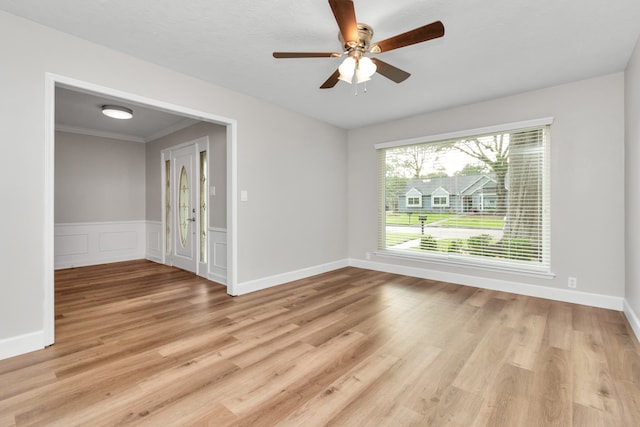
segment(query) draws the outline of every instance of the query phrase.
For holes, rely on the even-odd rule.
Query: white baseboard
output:
[[[581,292],[507,281],[433,270],[389,264],[357,259],[350,259],[349,265],[355,267],[403,275],[440,281],[517,294],[590,306],[622,311],[623,307],[623,298],[591,293]]]
[[[55,224],[54,248],[54,269],[77,267],[141,259],[145,257],[145,221],[124,221],[116,222],[79,223]]]
[[[18,336],[0,340],[0,360],[1,360],[16,356],[30,352],[42,349],[45,347],[44,342],[44,331],[38,331]]]
[[[152,256],[151,256],[147,254],[145,257],[145,259],[159,264],[163,264],[162,259],[158,257]]]
[[[256,291],[287,283],[348,266],[421,278],[517,294],[614,310],[622,311],[624,298],[560,289],[496,279],[492,279],[462,274],[396,265],[356,259],[350,259],[335,262],[272,276],[238,284],[238,295]],[[637,335],[640,328],[640,324],[635,316],[635,324],[630,320]],[[629,317],[635,315],[629,306]]]
[[[238,291],[236,295],[241,295],[252,292],[269,288],[275,286],[280,285],[294,281],[346,267],[349,265],[347,260],[341,260],[333,262],[315,266],[294,271],[263,278],[241,283],[238,284],[236,288]]]
[[[626,299],[624,301],[624,312],[627,319],[638,340],[640,341],[640,319],[637,314],[632,308]]]

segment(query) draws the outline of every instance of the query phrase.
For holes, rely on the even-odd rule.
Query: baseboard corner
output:
[[[30,333],[24,334],[4,339],[0,339],[0,360],[6,359],[34,351],[43,349],[45,347],[44,342],[44,331],[37,331]]]
[[[624,308],[623,311],[631,327],[635,334],[637,339],[640,341],[640,318],[636,312],[633,309],[625,298],[623,304]]]
[[[261,290],[317,275],[349,266],[349,261],[345,259],[324,264],[285,273],[241,283],[236,286],[237,292],[233,295],[236,296],[241,295]]]

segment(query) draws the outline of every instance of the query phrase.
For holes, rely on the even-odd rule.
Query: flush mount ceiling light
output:
[[[103,105],[101,108],[103,114],[111,118],[124,120],[133,118],[133,112],[131,109],[124,107],[112,105]]]

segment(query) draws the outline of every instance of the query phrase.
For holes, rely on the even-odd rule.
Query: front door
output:
[[[172,228],[173,264],[177,267],[196,273],[197,257],[197,227],[196,170],[197,149],[195,145],[191,145],[172,151],[172,175],[171,186],[174,190],[172,195],[174,200],[172,214],[173,224]]]

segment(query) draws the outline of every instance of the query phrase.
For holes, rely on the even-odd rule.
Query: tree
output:
[[[430,172],[426,174],[426,178],[434,178],[447,177],[448,175],[446,168],[442,165],[437,163],[438,158],[436,156],[434,163],[434,168],[433,172]]]
[[[521,259],[539,259],[541,252],[542,215],[541,208],[541,180],[539,163],[541,159],[539,143],[542,139],[542,130],[535,129],[509,134],[502,134],[456,142],[452,147],[480,161],[496,175],[497,212],[505,216],[505,224],[502,243],[503,250],[518,248],[515,254],[503,254],[509,257],[517,257]]]
[[[408,182],[408,178],[395,176],[388,176],[385,180],[385,210],[390,211],[398,211],[398,200],[400,196],[402,191]]]
[[[486,173],[489,171],[487,166],[484,164],[467,164],[460,170],[453,175],[458,176],[477,175]]]
[[[422,171],[426,164],[428,156],[428,152],[424,146],[416,145],[414,146],[402,147],[397,150],[398,155],[403,160],[400,160],[400,167],[401,167],[409,172],[413,178],[420,178],[422,175]]]
[[[518,254],[528,259],[536,259],[540,257],[542,237],[542,189],[539,163],[541,158],[539,141],[543,139],[543,131],[539,129],[520,132],[515,132],[510,135],[510,155],[508,205],[503,238],[509,241],[519,240],[526,245],[526,249],[521,249],[524,253]]]
[[[509,141],[508,134],[500,134],[490,136],[458,141],[452,146],[457,150],[469,156],[478,160],[492,171],[496,176],[496,212],[503,216],[506,212],[506,191],[505,179],[508,171]]]

